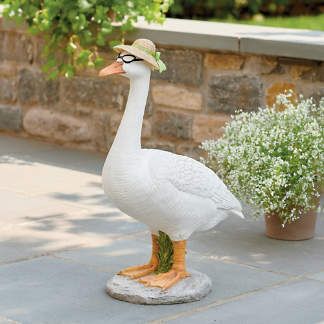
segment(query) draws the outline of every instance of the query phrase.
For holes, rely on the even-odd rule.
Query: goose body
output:
[[[168,234],[172,240],[186,240],[193,232],[212,228],[232,213],[241,213],[241,205],[225,186],[215,173],[201,163],[191,158],[164,151],[152,149],[139,149],[138,151],[123,157],[113,150],[108,156],[103,169],[103,181],[105,193],[120,210],[148,226],[151,232],[156,234],[159,230]]]
[[[156,62],[152,58],[155,51],[155,46],[150,40],[136,40],[132,46],[124,45],[118,46],[123,50],[114,63],[100,71],[100,75],[120,74],[129,78],[130,82],[130,90],[124,114],[113,143],[108,154],[103,168],[102,177],[104,191],[109,198],[121,211],[147,225],[152,235],[152,257],[148,264],[126,268],[119,273],[137,280],[147,285],[160,287],[166,289],[189,275],[185,268],[185,253],[186,241],[193,232],[212,228],[231,214],[243,217],[240,204],[214,172],[201,163],[191,158],[161,150],[153,149],[142,149],[141,144],[141,133],[143,118],[149,87],[151,71],[149,64]],[[159,263],[158,254],[158,235],[159,230],[168,234],[173,243],[173,262],[172,269],[165,274],[153,275]],[[149,46],[149,50],[145,50],[144,46]]]

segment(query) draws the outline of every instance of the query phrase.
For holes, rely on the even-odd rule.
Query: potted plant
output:
[[[300,240],[313,238],[321,185],[324,177],[324,97],[318,105],[311,99],[298,98],[291,92],[277,96],[276,102],[272,107],[260,108],[254,112],[239,112],[233,116],[225,128],[223,138],[202,142],[202,149],[208,153],[204,161],[207,165],[217,172],[233,193],[244,202],[253,207],[255,215],[264,214],[266,223],[266,235],[273,238],[287,240]]]

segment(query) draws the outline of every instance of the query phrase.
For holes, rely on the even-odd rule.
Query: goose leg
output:
[[[151,235],[152,239],[152,255],[150,260],[149,263],[142,265],[129,267],[122,270],[118,272],[119,275],[123,275],[131,278],[132,279],[136,279],[146,275],[148,275],[155,271],[158,265],[158,252],[159,248],[158,243],[158,236],[153,234]]]
[[[164,273],[157,274],[157,275],[153,274],[146,276],[141,277],[138,281],[142,283],[147,286],[158,287],[162,288],[162,290],[166,290],[174,285],[179,281],[184,278],[190,275],[186,270],[185,262],[186,244],[186,240],[182,241],[173,241],[173,264],[171,268],[168,272]]]

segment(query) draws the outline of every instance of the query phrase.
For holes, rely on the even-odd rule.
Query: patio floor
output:
[[[179,323],[290,323],[299,324],[324,322],[324,218],[318,220],[316,238],[302,242],[285,242],[268,239],[263,234],[263,220],[229,218],[213,230],[193,235],[189,242],[188,261],[189,267],[205,272],[213,280],[213,291],[202,301],[189,304],[165,306],[134,305],[112,299],[105,292],[106,281],[121,268],[145,262],[149,258],[150,248],[149,234],[146,227],[117,210],[104,195],[101,186],[101,170],[105,157],[99,154],[77,151],[35,141],[10,137],[2,135],[0,139],[0,323],[148,323],[174,322]]]

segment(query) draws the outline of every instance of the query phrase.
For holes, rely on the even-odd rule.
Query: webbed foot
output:
[[[172,269],[171,270],[165,273],[156,274],[152,274],[147,276],[144,276],[137,281],[147,286],[156,287],[158,287],[164,290],[168,289],[174,285],[182,279],[187,277],[191,275],[190,274],[184,270],[180,270]]]
[[[152,263],[149,263],[147,264],[136,266],[126,268],[118,272],[119,276],[120,275],[126,276],[132,279],[136,279],[148,275],[152,273],[156,270],[157,267],[158,266]]]

